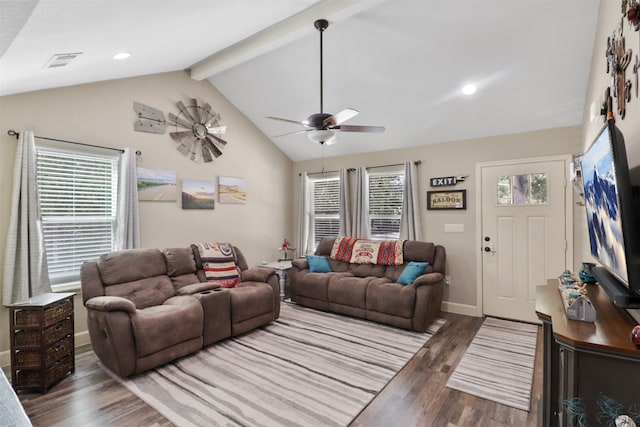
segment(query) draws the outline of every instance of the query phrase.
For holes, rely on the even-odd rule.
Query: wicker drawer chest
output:
[[[28,302],[9,305],[12,383],[14,390],[29,389],[38,389],[45,393],[55,384],[75,370],[74,349],[73,293],[48,293],[31,298]]]

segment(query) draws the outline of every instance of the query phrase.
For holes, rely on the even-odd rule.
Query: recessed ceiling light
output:
[[[113,56],[113,59],[120,60],[128,58],[132,55],[131,54],[127,52],[120,52]]]
[[[474,94],[477,90],[477,87],[473,84],[466,84],[462,89],[462,93],[466,95],[470,95]]]

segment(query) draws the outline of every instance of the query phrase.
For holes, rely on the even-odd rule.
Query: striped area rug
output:
[[[447,386],[451,388],[518,409],[529,411],[531,390],[532,386],[537,334],[538,327],[534,325],[487,317],[448,381]]]
[[[130,390],[178,426],[346,426],[373,398],[444,323],[444,319],[437,319],[427,333],[417,333],[348,317],[341,316],[283,303],[279,320],[239,337],[218,342],[190,356],[127,380],[119,380]]]

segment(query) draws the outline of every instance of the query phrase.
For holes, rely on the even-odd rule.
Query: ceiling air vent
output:
[[[45,64],[45,68],[56,68],[63,67],[69,64],[75,58],[82,54],[82,52],[78,52],[76,53],[68,53],[56,54]]]

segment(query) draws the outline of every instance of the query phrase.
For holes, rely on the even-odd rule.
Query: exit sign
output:
[[[457,184],[458,180],[456,177],[452,176],[450,177],[440,177],[430,178],[431,186],[434,187],[448,186],[452,186]]]

